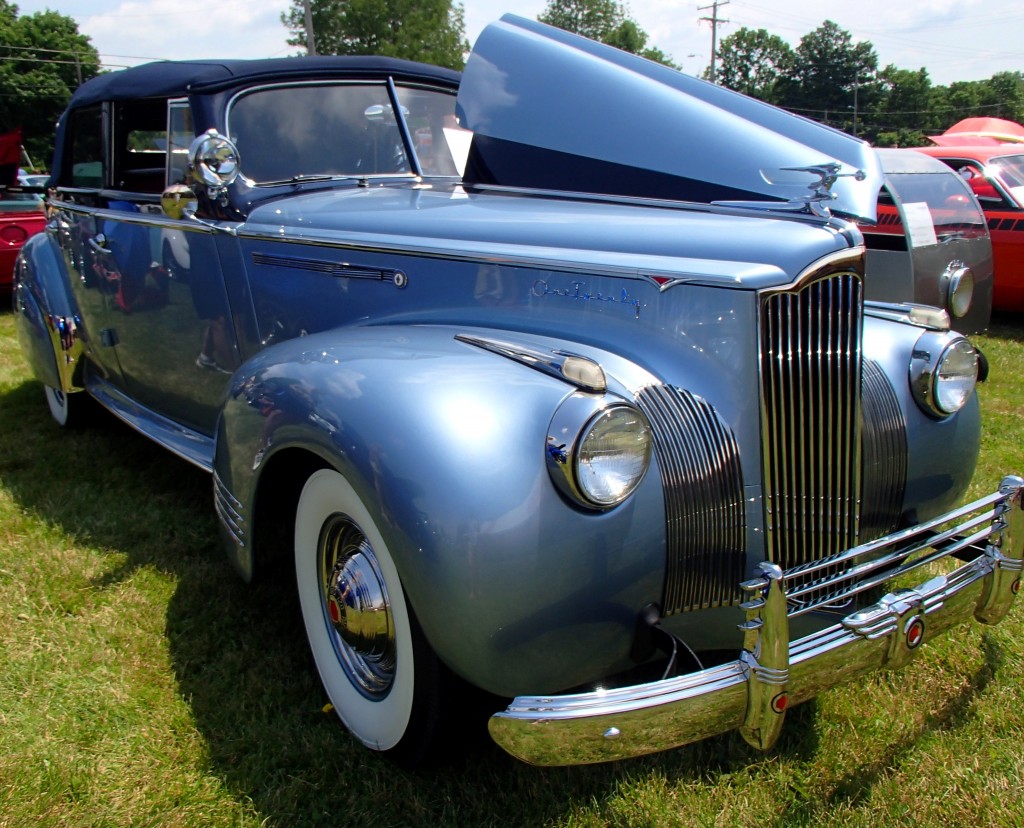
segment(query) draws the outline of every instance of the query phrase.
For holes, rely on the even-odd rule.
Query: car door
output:
[[[185,217],[179,204],[163,201],[162,194],[170,184],[184,185],[183,151],[194,137],[188,101],[160,101],[157,107],[149,100],[115,105],[113,123],[113,180],[116,186],[103,217],[107,247],[119,273],[112,326],[116,333],[116,347],[125,389],[132,398],[150,410],[211,436],[228,376],[239,363],[230,325],[231,315],[221,273],[216,236],[209,228]]]
[[[141,416],[158,415],[211,436],[228,375],[239,363],[230,325],[231,317],[219,263],[216,236],[208,227],[184,217],[180,204],[164,209],[163,193],[168,184],[183,184],[183,152],[193,137],[191,116],[186,100],[148,99],[110,102],[106,106],[109,169],[100,171],[105,183],[88,208],[75,210],[75,235],[83,259],[77,291],[88,310],[92,351],[107,380],[142,409]]]

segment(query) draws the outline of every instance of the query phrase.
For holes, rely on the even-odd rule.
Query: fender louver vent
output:
[[[391,283],[398,287],[405,287],[409,278],[404,271],[399,270],[374,268],[351,263],[258,253],[253,253],[252,258],[254,264],[259,265],[295,269],[341,277],[387,282]]]
[[[239,548],[245,548],[247,540],[247,527],[242,505],[231,493],[224,484],[219,475],[215,472],[213,476],[215,509],[222,524]]]

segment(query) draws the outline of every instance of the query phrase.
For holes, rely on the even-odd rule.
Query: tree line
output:
[[[1024,123],[1024,73],[1003,71],[986,80],[933,85],[926,69],[906,70],[891,64],[881,69],[872,43],[854,41],[850,33],[828,20],[801,38],[796,48],[764,29],[741,28],[720,42],[711,81],[856,135],[880,146],[924,144],[928,134],[937,134],[965,117],[991,116]],[[16,4],[0,0],[0,132],[22,126],[26,150],[39,167],[50,163],[55,123],[76,87],[102,72],[98,53],[73,19],[50,10],[21,16]],[[291,8],[280,16],[289,33],[288,43],[305,53],[311,40],[319,54],[380,54],[461,69],[470,47],[465,34],[463,5],[452,0],[309,0],[311,31],[307,31],[306,0],[292,0]],[[671,57],[649,42],[648,35],[617,0],[549,0],[538,20],[674,67]]]
[[[997,117],[1024,124],[1024,75],[1021,71],[997,73],[987,80],[955,82],[947,86],[933,85],[926,69],[908,70],[891,64],[881,69],[873,44],[866,41],[854,42],[851,34],[828,19],[820,27],[802,37],[795,48],[765,29],[741,28],[721,41],[715,78],[709,78],[719,84],[856,135],[878,146],[911,146],[927,144],[927,136],[937,134],[967,117]]]

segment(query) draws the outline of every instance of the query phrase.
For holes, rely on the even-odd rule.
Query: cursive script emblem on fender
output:
[[[636,317],[639,318],[642,305],[639,299],[631,296],[627,290],[623,288],[619,293],[604,294],[599,291],[589,291],[586,282],[580,281],[573,281],[563,288],[553,286],[543,279],[534,280],[531,291],[535,297],[554,296],[580,301],[588,301],[626,305],[634,308]]]

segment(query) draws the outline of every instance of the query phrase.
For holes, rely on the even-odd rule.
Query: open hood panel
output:
[[[873,222],[883,175],[872,147],[846,134],[617,49],[532,21],[507,14],[480,34],[463,74],[458,101],[460,124],[475,132],[464,178],[467,184],[501,185],[699,202],[738,201],[785,202],[812,195],[821,176],[807,173],[779,173],[785,169],[838,163],[840,176],[831,188],[834,199],[825,203],[830,210]]]

